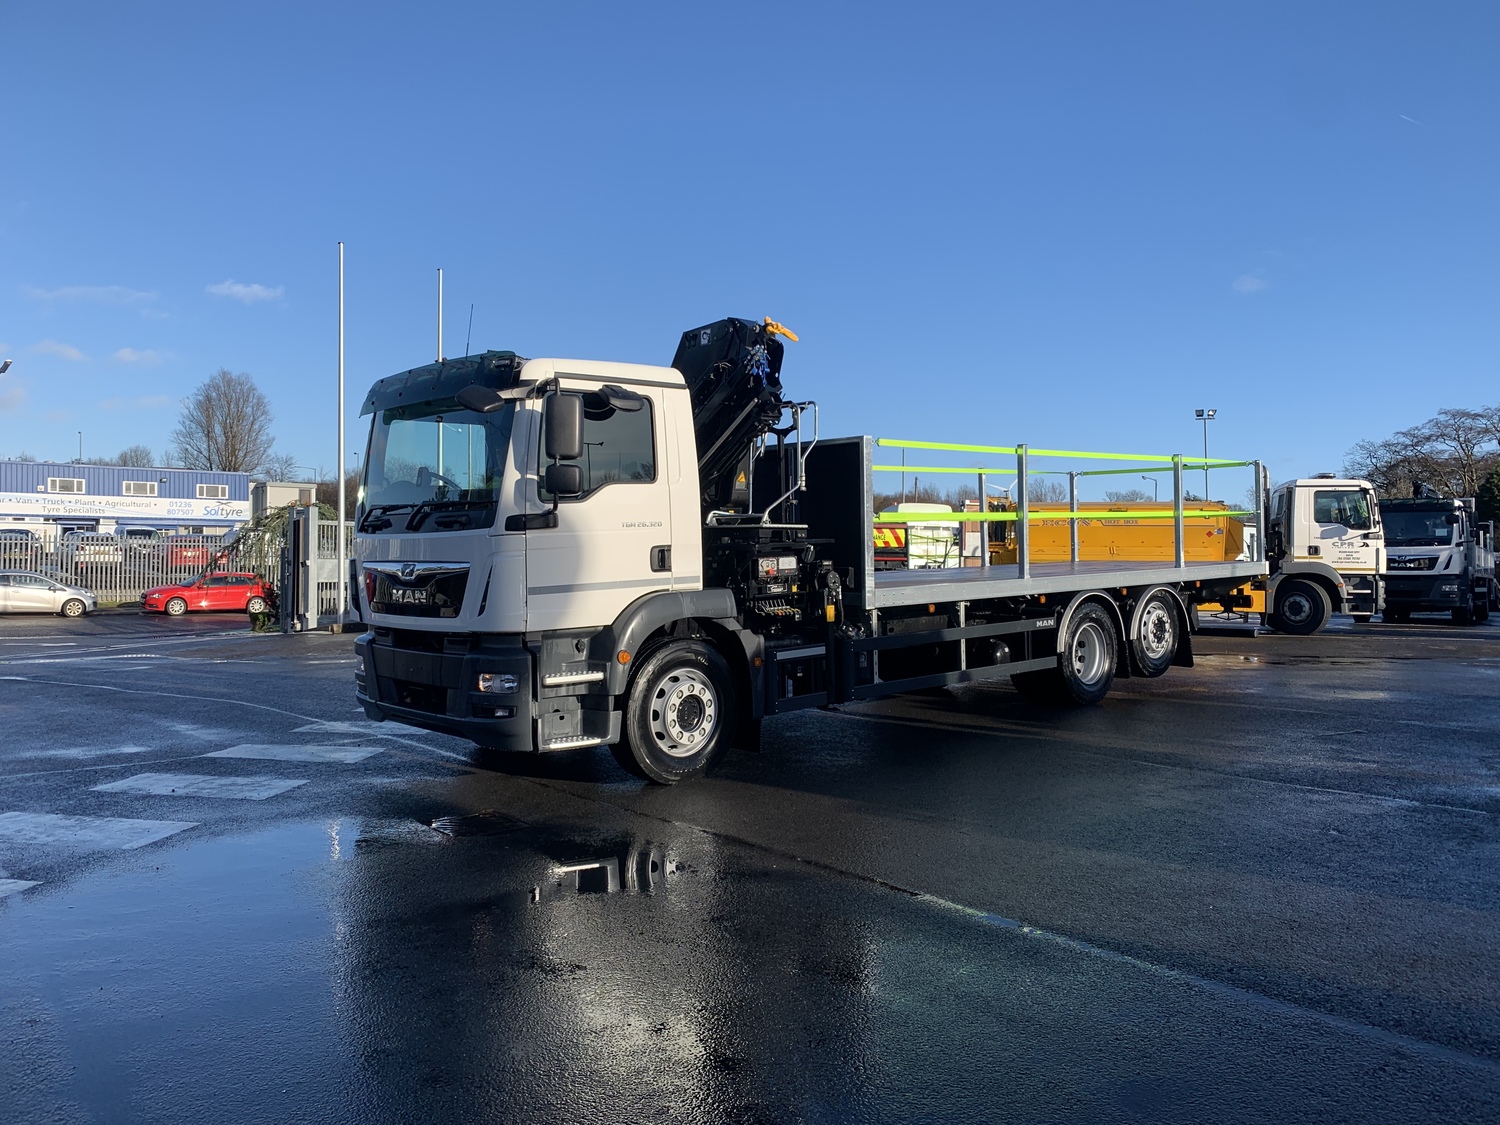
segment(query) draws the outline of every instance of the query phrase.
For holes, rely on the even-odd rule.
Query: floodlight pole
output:
[[[337,364],[338,368],[337,481],[337,502],[338,620],[341,632],[344,623],[348,593],[348,574],[346,537],[345,426],[345,333],[344,310],[345,285],[344,278],[344,245],[341,240],[338,244],[339,256],[338,330]]]

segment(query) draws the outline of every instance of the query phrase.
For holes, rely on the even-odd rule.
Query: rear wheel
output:
[[[652,652],[634,675],[627,696],[621,742],[610,748],[617,762],[629,772],[658,784],[672,784],[704,774],[729,741],[736,717],[730,672],[726,661],[713,647],[699,640],[673,641]]]
[[[267,612],[267,604],[264,598],[257,596],[252,596],[247,602],[247,612],[251,614],[261,614]]]
[[[61,607],[61,614],[66,617],[71,618],[78,618],[83,616],[86,611],[86,604],[80,599],[72,598],[65,601]]]
[[[1326,623],[1331,615],[1331,601],[1325,590],[1314,582],[1301,579],[1291,579],[1279,585],[1271,626],[1279,631],[1295,635],[1310,635],[1319,631]]]
[[[175,597],[168,600],[164,608],[165,612],[169,615],[174,616],[180,616],[187,612],[188,606],[184,598],[179,597]]]
[[[1061,645],[1058,668],[1017,674],[1011,678],[1021,695],[1035,702],[1051,704],[1098,704],[1105,696],[1113,682],[1118,652],[1113,618],[1103,606],[1091,602],[1079,607],[1071,616]]]
[[[1170,594],[1159,589],[1147,595],[1136,612],[1134,634],[1130,640],[1132,660],[1141,673],[1148,677],[1158,677],[1166,672],[1175,658],[1179,642],[1179,623],[1175,605]]]

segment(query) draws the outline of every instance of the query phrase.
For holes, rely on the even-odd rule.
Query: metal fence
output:
[[[176,536],[163,540],[138,543],[107,535],[88,536],[86,542],[65,542],[49,548],[37,542],[0,541],[0,570],[24,570],[42,574],[57,581],[92,590],[104,604],[138,602],[148,588],[183,583],[209,572],[251,572],[273,585],[279,585],[283,536],[252,530],[231,539],[219,536]]]

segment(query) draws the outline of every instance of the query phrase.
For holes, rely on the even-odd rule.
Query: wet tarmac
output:
[[[122,619],[101,635],[50,618],[0,622],[0,1121],[154,1121],[1471,1121],[1500,1119],[1500,696],[1500,627],[1350,626],[1308,639],[1223,630],[1198,638],[1199,667],[1120,683],[1101,708],[1062,713],[1030,709],[1006,686],[973,687],[767,721],[763,753],[731,757],[703,781],[671,789],[644,788],[597,751],[543,758],[479,755],[459,740],[365,721],[352,705],[350,638],[257,636],[200,620]]]

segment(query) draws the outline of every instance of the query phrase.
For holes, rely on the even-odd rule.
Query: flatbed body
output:
[[[1266,575],[1265,563],[1240,560],[1220,562],[1189,562],[1180,567],[1158,562],[1096,561],[1031,563],[1029,576],[1021,577],[1019,564],[924,570],[888,570],[875,572],[869,607],[879,610],[916,606],[926,603],[968,601],[1067,594],[1086,589],[1128,588],[1149,585],[1232,581],[1239,584]]]

